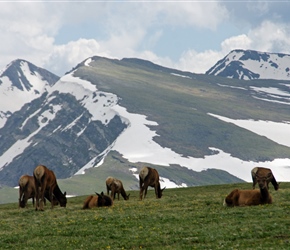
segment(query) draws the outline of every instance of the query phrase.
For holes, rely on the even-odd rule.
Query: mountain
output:
[[[286,80],[290,80],[290,55],[279,53],[271,53],[261,52],[250,50],[232,50],[229,54],[219,61],[205,73],[205,74],[231,78],[247,80],[258,79],[267,79]]]
[[[0,127],[2,127],[10,115],[21,108],[25,103],[28,103],[37,98],[47,91],[47,88],[51,86],[60,79],[59,77],[48,71],[44,69],[38,67],[29,62],[24,60],[19,59],[10,63],[5,69],[0,72],[0,91],[1,95],[0,102]]]
[[[142,59],[126,58],[119,60],[94,56],[85,60],[53,84],[45,84],[45,90],[36,98],[26,103],[8,117],[6,122],[0,130],[0,185],[16,186],[21,174],[31,174],[36,165],[43,164],[54,170],[58,179],[63,179],[69,194],[85,193],[89,188],[104,187],[105,176],[113,175],[125,181],[125,188],[138,188],[138,169],[145,164],[158,168],[163,182],[162,186],[186,186],[238,182],[248,179],[252,167],[259,163],[268,164],[275,160],[290,157],[290,148],[235,124],[224,119],[240,120],[269,121],[280,123],[290,121],[289,91],[289,81],[263,80],[244,81],[236,79],[221,78],[216,76],[190,73],[164,67]],[[266,89],[279,89],[286,96],[267,93]],[[276,168],[284,174],[286,170]]]

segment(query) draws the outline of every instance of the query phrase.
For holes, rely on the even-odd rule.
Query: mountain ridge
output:
[[[280,145],[268,139],[209,115],[215,114],[236,119],[270,120],[280,122],[290,120],[288,106],[274,102],[278,97],[257,90],[254,88],[280,88],[287,92],[289,82],[269,80],[260,80],[244,81],[191,73],[168,68],[143,60],[132,58],[119,60],[96,57],[92,57],[83,61],[56,82],[49,86],[41,96],[28,103],[8,117],[6,124],[0,130],[2,141],[0,145],[0,159],[2,163],[0,174],[0,183],[15,186],[21,173],[30,173],[37,164],[45,164],[54,170],[59,178],[69,178],[82,169],[84,172],[92,167],[102,165],[109,153],[115,150],[129,161],[120,160],[126,169],[138,167],[142,164],[153,164],[153,166],[175,165],[180,171],[185,164],[190,171],[203,171],[204,167],[196,163],[200,159],[213,157],[224,153],[245,161],[269,161],[289,155],[289,147]],[[184,180],[185,185],[194,185],[194,179],[190,182],[183,177],[171,175],[168,171],[164,171],[164,177],[176,185]],[[229,179],[225,177],[225,181],[240,181],[246,177],[238,175],[238,170],[230,169],[229,173],[238,178]],[[227,171],[223,166],[210,163],[206,168]],[[137,148],[135,143],[139,141],[148,148]],[[164,160],[163,154],[168,156],[168,161]],[[276,109],[282,110],[278,115]],[[267,98],[267,103],[261,98]],[[152,153],[155,159],[152,163]],[[142,138],[143,134],[149,137]]]
[[[27,61],[22,59],[17,59],[8,64],[5,69],[1,71],[0,76],[0,92],[2,93],[0,101],[0,127],[2,127],[6,121],[9,116],[14,112],[19,110],[25,103],[28,103],[37,98],[47,91],[47,89],[60,79],[54,74]]]
[[[220,60],[212,67],[208,70],[205,74],[225,77],[245,80],[260,79],[290,80],[290,55],[286,54],[278,53],[274,53],[260,52],[252,50],[232,50],[230,53]]]

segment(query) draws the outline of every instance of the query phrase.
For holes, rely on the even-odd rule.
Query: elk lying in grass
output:
[[[122,182],[120,180],[113,177],[108,177],[106,180],[107,195],[109,195],[109,191],[111,191],[111,198],[114,200],[117,192],[118,196],[118,201],[119,199],[120,192],[121,194],[124,199],[125,200],[129,200],[129,198],[130,194],[127,195],[124,189]]]
[[[278,188],[279,190],[279,185],[276,180],[271,170],[271,169],[260,167],[256,167],[252,169],[251,172],[253,183],[253,189],[255,189],[255,185],[257,184],[256,175],[263,176],[269,176],[269,178],[267,180],[267,187],[269,190],[269,182],[271,182],[277,192]]]
[[[148,186],[154,187],[156,196],[156,198],[160,198],[162,197],[162,193],[165,188],[165,187],[162,189],[160,188],[159,175],[156,169],[148,167],[144,167],[140,170],[139,177],[140,195],[140,200],[142,200],[142,198],[144,190],[145,190],[144,199],[145,199],[147,192]]]
[[[29,199],[32,198],[33,207],[35,204],[35,194],[36,194],[35,190],[35,186],[34,177],[32,176],[26,175],[22,175],[19,180],[19,207],[23,208],[26,207],[28,198]],[[51,201],[47,192],[45,192],[45,195],[44,204],[46,204],[46,199],[48,199],[51,203]],[[58,202],[54,196],[52,201],[54,206],[55,205],[58,205]]]
[[[236,189],[231,192],[225,199],[224,202],[224,206],[249,206],[254,205],[271,204],[272,202],[272,198],[268,190],[267,186],[267,182],[270,177],[271,179],[271,174],[268,174],[266,177],[257,175],[255,175],[255,178],[259,186],[260,190],[242,190]]]
[[[57,183],[56,177],[53,171],[42,165],[38,165],[34,170],[33,174],[35,183],[36,197],[36,210],[43,210],[43,205],[45,192],[48,192],[48,197],[49,195],[50,200],[52,200],[54,194],[55,198],[59,201],[61,207],[66,207],[67,200],[66,197],[66,192],[62,193]],[[51,204],[51,208],[53,208],[54,204],[52,202]]]
[[[112,206],[113,205],[113,201],[110,197],[106,195],[105,196],[103,192],[100,194],[96,193],[96,195],[95,196],[91,195],[86,198],[85,200],[82,208],[85,209],[90,209],[96,207],[108,206]]]

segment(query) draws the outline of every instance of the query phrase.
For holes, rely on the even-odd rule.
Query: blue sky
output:
[[[27,60],[56,74],[61,76],[86,58],[97,55],[113,58],[135,57],[145,59],[164,66],[197,73],[203,73],[234,49],[251,49],[266,52],[276,52],[290,54],[290,1],[157,1],[62,1],[58,0],[44,1],[0,1],[0,70],[12,61],[19,58]]]

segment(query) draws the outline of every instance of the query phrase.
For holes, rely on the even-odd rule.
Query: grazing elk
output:
[[[45,192],[48,192],[48,196],[51,200],[53,200],[53,194],[60,204],[61,207],[66,207],[67,200],[66,197],[66,192],[62,193],[57,183],[56,177],[53,171],[42,165],[38,165],[34,170],[33,174],[35,183],[36,193],[36,210],[43,210],[43,205]],[[53,208],[54,204],[52,202],[51,204],[51,208]]]
[[[267,186],[267,182],[270,177],[271,179],[271,174],[268,174],[266,177],[264,176],[255,175],[255,178],[259,186],[260,190],[242,190],[236,189],[231,192],[225,199],[224,202],[224,206],[247,206],[265,204],[271,204],[272,202],[272,198],[268,190]]]
[[[96,195],[95,196],[91,195],[86,198],[85,200],[82,208],[85,209],[90,209],[96,207],[108,206],[112,206],[113,205],[113,201],[110,197],[106,195],[105,196],[103,192],[100,194],[96,193]]]
[[[148,186],[154,187],[156,196],[156,198],[160,198],[162,197],[162,193],[165,188],[165,187],[162,189],[160,188],[159,175],[156,169],[148,167],[144,167],[140,170],[139,177],[140,195],[140,200],[142,200],[142,198],[144,190],[145,190],[144,199],[145,199],[147,192]]]
[[[118,196],[118,201],[119,199],[120,192],[121,194],[124,199],[125,200],[129,200],[129,198],[130,194],[127,195],[124,189],[122,182],[120,180],[113,177],[108,177],[106,180],[107,195],[109,195],[109,191],[111,191],[111,198],[114,200],[117,192]]]
[[[267,187],[269,190],[269,182],[271,182],[274,187],[275,190],[277,191],[279,189],[279,185],[276,180],[271,170],[271,169],[260,167],[256,167],[252,169],[251,172],[253,183],[253,189],[255,189],[255,185],[257,184],[256,175],[263,176],[269,176],[269,178],[267,180]]]
[[[26,207],[28,198],[29,199],[32,198],[32,201],[34,207],[35,201],[35,194],[36,194],[35,190],[35,186],[34,177],[32,176],[26,175],[22,175],[19,180],[19,207],[23,208]],[[54,205],[58,205],[58,202],[54,196],[52,201]],[[51,201],[47,192],[45,192],[45,198],[49,200],[51,203]],[[46,204],[46,200],[44,198],[44,204]]]

